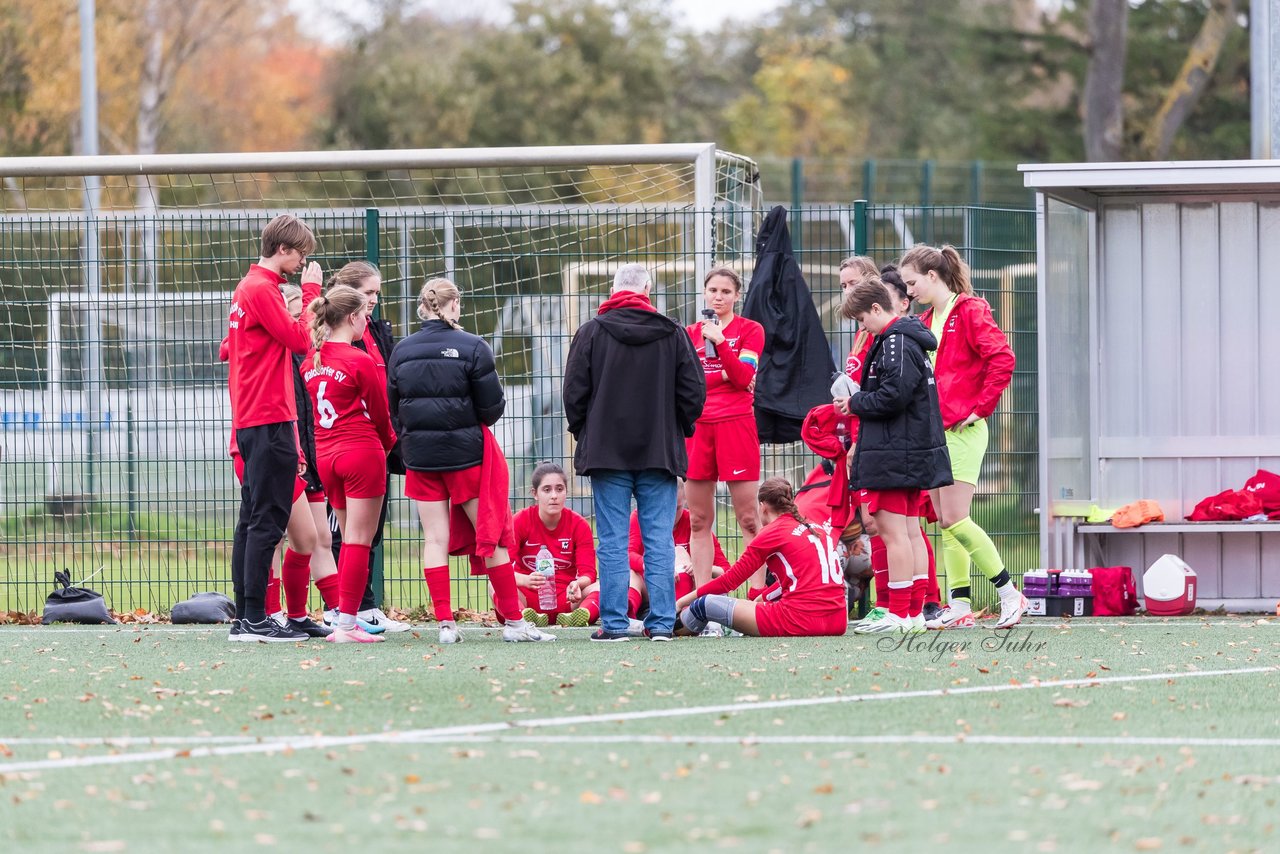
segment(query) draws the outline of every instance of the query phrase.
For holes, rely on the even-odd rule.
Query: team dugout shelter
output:
[[[1128,565],[1137,577],[1163,553],[1177,554],[1198,572],[1200,606],[1238,611],[1271,611],[1280,597],[1280,520],[1189,522],[1185,518],[1202,498],[1242,486],[1259,469],[1280,473],[1280,397],[1275,376],[1280,356],[1280,161],[1208,161],[1021,165],[1026,186],[1036,191],[1038,266],[1039,519],[1042,565],[1052,568]],[[1124,529],[1105,522],[1105,511],[1141,499],[1155,499],[1165,511],[1165,522]]]

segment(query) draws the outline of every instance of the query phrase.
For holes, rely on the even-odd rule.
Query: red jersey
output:
[[[763,350],[765,339],[763,325],[738,315],[723,330],[725,341],[715,347],[715,358],[707,358],[701,322],[686,327],[703,368],[707,389],[706,403],[699,421],[706,422],[725,420],[745,416],[754,416],[754,394],[747,390],[755,376],[759,355]],[[744,361],[739,357],[744,350],[756,353],[756,362]]]
[[[698,588],[697,595],[728,594],[748,579],[764,563],[780,582],[780,599],[790,612],[823,615],[846,612],[846,596],[842,568],[833,543],[829,526],[802,523],[789,515],[783,515],[764,527],[729,571]]]
[[[535,570],[538,550],[545,545],[555,561],[557,590],[562,593],[571,581],[579,577],[587,577],[593,582],[597,579],[596,554],[592,531],[589,524],[582,516],[568,508],[563,508],[557,527],[549,530],[542,521],[535,505],[517,512],[512,520],[517,545],[513,555],[516,571],[527,574]]]
[[[855,338],[855,344],[848,354],[845,366],[845,374],[855,382],[860,384],[862,380],[862,373],[867,357],[874,342],[874,336],[868,333],[864,336],[861,329],[858,335],[864,339],[859,347],[857,338]]]
[[[643,556],[645,551],[639,523],[638,512],[633,510],[630,521],[629,542],[628,549],[631,569],[637,572],[643,572],[644,564]],[[690,513],[688,509],[684,509],[678,514],[673,530],[673,539],[675,547],[683,547],[686,551],[690,551],[691,528]],[[714,552],[713,565],[727,571],[730,564],[716,536],[712,532],[712,537]]]
[[[372,320],[366,327],[362,342],[368,355],[372,358],[378,371],[381,384],[384,390],[387,386],[386,356],[390,354],[382,354],[372,333]]]
[[[973,413],[985,419],[993,413],[1004,390],[1010,385],[1015,365],[1015,356],[1004,334],[995,322],[989,304],[980,297],[960,293],[956,298],[939,338],[934,370],[940,410],[944,427],[950,429]],[[931,329],[933,312],[932,307],[919,318],[926,327]]]
[[[312,354],[304,359],[299,369],[313,405],[317,457],[334,455],[349,447],[380,448],[384,453],[393,447],[396,439],[391,423],[386,388],[380,381],[374,359],[348,343],[325,342],[319,351],[322,366],[316,369]]]
[[[279,287],[285,281],[285,277],[254,263],[235,289],[229,313],[228,360],[230,364],[229,385],[232,414],[232,429],[237,429],[296,420],[296,407],[293,389],[291,352],[305,354],[311,346],[306,313],[296,321],[289,314]],[[306,282],[303,286],[303,305],[320,295],[320,284]]]

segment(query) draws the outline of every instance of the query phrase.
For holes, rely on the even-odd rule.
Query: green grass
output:
[[[1276,847],[1280,779],[1280,626],[1239,619],[1043,622],[1016,630],[1002,649],[983,648],[984,631],[926,635],[914,649],[862,638],[681,640],[672,644],[590,645],[584,631],[566,632],[554,646],[505,645],[476,629],[460,647],[439,648],[430,629],[373,647],[237,645],[213,630],[0,629],[0,842],[67,850],[235,850],[280,843],[338,851],[358,833],[360,847],[501,851],[551,844],[564,851],[656,851],[690,847],[750,851],[819,851],[935,844],[967,850],[1151,850],[1256,850]],[[120,764],[5,772],[5,764],[199,748],[209,736],[251,739],[351,735],[354,743],[297,744],[289,752],[154,757]],[[127,736],[190,739],[179,746],[75,744],[74,739]],[[971,741],[979,736],[1066,737],[1067,743],[994,744]],[[1181,679],[1144,676],[1258,667],[1266,672]],[[466,733],[406,738],[406,731],[480,726]],[[1118,678],[1122,681],[1070,688],[1053,682]],[[661,710],[672,716],[617,720],[616,715]],[[797,705],[805,699],[861,698],[861,702]],[[62,737],[72,743],[31,745],[16,740]],[[821,742],[821,738],[872,737],[862,744]],[[1231,746],[1230,739],[1265,738],[1263,745]],[[1160,737],[1168,743],[1142,744],[1134,737]],[[490,732],[481,725],[522,722]],[[1105,745],[1073,740],[1115,738]]]

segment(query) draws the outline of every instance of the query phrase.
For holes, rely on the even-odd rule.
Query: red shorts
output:
[[[313,492],[309,491],[306,493],[308,502],[311,503],[322,504],[326,502],[327,498],[325,491],[321,489]]]
[[[697,422],[694,436],[686,440],[688,460],[687,480],[732,482],[734,481],[759,481],[761,464],[759,439],[754,416],[746,416],[723,421]]]
[[[919,516],[922,490],[913,489],[869,490],[863,489],[861,493],[862,503],[867,506],[868,512],[873,515],[878,512],[885,511],[912,518]]]
[[[762,637],[840,636],[846,633],[848,621],[848,614],[842,610],[816,614],[788,607],[784,601],[757,604],[755,613],[758,628]]]
[[[242,455],[236,454],[232,456],[234,472],[238,483],[243,484],[243,477],[245,464]],[[306,482],[300,477],[296,477],[294,487],[292,499],[291,503],[295,503],[298,499],[306,490]],[[324,494],[321,490],[319,499],[312,498],[309,494],[308,500],[312,501],[319,500],[324,502],[325,498]]]
[[[926,490],[922,490],[920,494],[920,504],[918,512],[919,516],[928,522],[933,523],[938,522],[938,516],[931,500],[930,493]]]
[[[350,448],[331,456],[322,457],[317,460],[318,474],[330,504],[333,508],[341,510],[346,508],[347,498],[361,499],[383,497],[386,493],[386,454],[379,448],[365,448]]]
[[[684,596],[695,591],[695,586],[693,577],[690,573],[684,572],[678,572],[675,576],[675,598],[678,600]]]
[[[480,493],[480,479],[482,466],[478,465],[464,470],[443,472],[407,471],[405,482],[405,496],[413,500],[433,502],[447,500],[456,506],[478,498]]]

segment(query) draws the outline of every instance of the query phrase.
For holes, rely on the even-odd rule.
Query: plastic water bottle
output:
[[[539,608],[544,612],[554,611],[557,604],[557,596],[555,584],[555,567],[554,558],[544,544],[539,550],[536,557],[535,571],[544,578],[545,582],[539,589]]]

